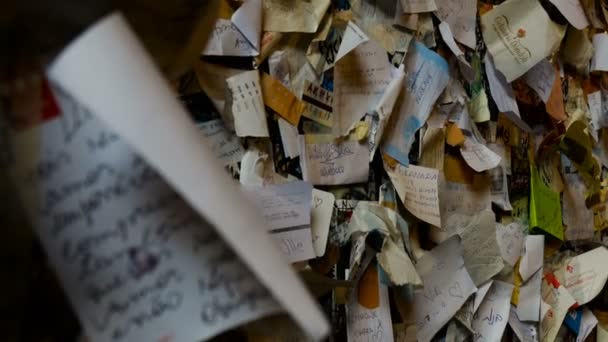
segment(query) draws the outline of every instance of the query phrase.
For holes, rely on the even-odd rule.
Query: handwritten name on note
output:
[[[206,222],[195,212],[138,156],[115,134],[66,95],[58,92],[63,116],[45,123],[38,129],[21,132],[13,137],[13,141],[28,148],[20,153],[11,170],[25,207],[80,319],[88,336],[96,341],[154,341],[164,339],[175,341],[190,341],[209,338],[222,331],[280,309],[272,297]]]
[[[301,158],[302,170],[304,179],[316,185],[328,185],[349,184],[363,182],[367,181],[369,170],[369,151],[366,144],[351,140],[339,140],[335,139],[330,135],[307,135],[305,136],[300,136],[300,150],[304,152]]]
[[[510,311],[510,300],[514,285],[499,281],[494,281],[479,308],[473,317],[472,327],[475,331],[473,341],[499,341],[501,338],[508,322]]]
[[[313,189],[310,183],[302,181],[297,181],[288,183],[273,185],[260,188],[248,188],[255,200],[255,204],[259,206],[271,230],[270,232],[289,262],[293,262],[310,259],[315,256],[313,245],[311,229],[311,215],[312,193]]]
[[[393,170],[386,169],[393,183],[397,192],[405,207],[415,216],[435,226],[441,226],[440,212],[438,190],[439,171],[435,169],[412,165],[405,167],[399,165]]]

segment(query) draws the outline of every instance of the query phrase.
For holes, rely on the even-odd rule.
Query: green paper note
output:
[[[560,197],[559,193],[554,191],[546,185],[540,176],[536,166],[531,164],[530,167],[531,177],[530,186],[531,184],[530,205],[529,211],[530,215],[530,227],[537,227],[557,238],[563,241],[563,230]]]

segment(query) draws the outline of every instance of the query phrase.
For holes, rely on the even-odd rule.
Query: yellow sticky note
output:
[[[511,304],[517,306],[519,302],[519,298],[520,288],[523,281],[521,276],[519,272],[519,259],[513,269],[513,283],[514,287],[511,298]]]
[[[549,188],[541,178],[535,165],[531,164],[530,169],[531,176],[530,177],[531,192],[530,197],[530,226],[539,228],[557,238],[563,241],[563,231],[560,194]]]

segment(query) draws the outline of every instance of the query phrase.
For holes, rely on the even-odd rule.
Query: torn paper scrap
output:
[[[540,318],[541,292],[541,286],[543,274],[543,268],[541,267],[533,276],[524,283],[520,285],[519,292],[519,298],[517,306],[517,316],[522,321],[531,321],[538,322]]]
[[[199,214],[203,215],[215,227],[222,227],[216,231],[298,325],[313,339],[322,339],[329,333],[329,325],[316,304],[292,269],[281,257],[281,252],[269,236],[258,233],[265,230],[264,219],[239,192],[238,186],[225,172],[183,108],[133,32],[120,14],[111,14],[100,21],[62,52],[48,69],[49,77],[105,122],[121,136],[171,184]],[[171,144],[159,137],[166,136],[167,132],[171,132]],[[107,51],[113,51],[114,56],[121,56],[111,60],[107,58]],[[141,134],[142,122],[146,122],[146,134]],[[229,208],[238,208],[240,214],[236,215]],[[130,82],[121,82],[127,78]]]
[[[258,55],[258,52],[250,43],[230,20],[218,18],[212,31],[212,33],[207,42],[205,47],[202,52],[203,55],[218,56],[254,56]]]
[[[502,257],[509,265],[514,266],[522,253],[524,242],[524,237],[523,228],[520,223],[514,222],[507,225],[503,225],[499,223],[496,224],[496,233],[498,244],[500,248]]]
[[[396,75],[392,79],[374,110],[372,114],[372,122],[370,132],[368,138],[370,153],[370,163],[373,161],[375,153],[381,141],[386,125],[388,122],[393,111],[397,99],[401,92],[405,76],[403,69],[403,65],[400,65],[398,69],[395,71]]]
[[[588,19],[579,0],[550,0],[550,2],[556,6],[561,13],[568,21],[572,26],[579,30],[583,30],[585,28],[590,24]]]
[[[278,32],[301,32],[312,33],[316,32],[319,25],[331,2],[330,0],[291,1],[277,0],[263,0],[263,31]]]
[[[462,238],[463,254],[465,265],[475,285],[480,286],[497,274],[503,269],[504,265],[496,237],[496,226],[494,214],[490,211],[484,211],[473,218],[469,225],[463,227],[459,234]]]
[[[565,33],[565,28],[554,23],[537,0],[508,0],[481,16],[481,25],[484,40],[497,68],[506,78],[509,83],[522,75],[541,60],[550,55],[558,46]]]
[[[120,136],[63,91],[56,89],[57,99],[63,112],[34,129],[23,131],[13,136],[13,144],[30,148],[20,149],[11,170],[25,208],[39,235],[47,253],[88,336],[94,340],[159,340],[167,337],[179,341],[206,339],[243,323],[281,310],[270,294],[208,223],[185,202]],[[56,165],[51,177],[41,175],[37,170],[51,164]],[[60,192],[65,194],[55,201],[43,194]],[[66,193],[60,189],[74,189]],[[70,220],[56,219],[69,216]]]
[[[330,226],[331,220],[335,199],[335,197],[332,193],[323,191],[317,189],[313,189],[312,194],[311,224],[312,236],[312,240],[315,253],[318,258],[324,255],[326,250]]]
[[[435,0],[437,7],[435,14],[440,20],[449,24],[450,29],[455,39],[459,42],[473,49],[476,47],[476,36],[475,32],[477,11],[477,0]]]
[[[409,165],[408,155],[415,137],[415,133],[423,126],[430,114],[433,106],[449,82],[448,64],[444,59],[431,50],[427,48],[421,43],[414,42],[406,58],[405,67],[406,79],[404,83],[404,90],[398,99],[394,109],[393,118],[389,123],[390,129],[386,129],[383,147],[383,151],[404,165]]]
[[[550,342],[554,341],[562,324],[563,321],[571,306],[577,302],[575,300],[570,294],[555,278],[552,274],[548,273],[544,278],[542,282],[542,301],[550,306],[550,307],[547,313],[541,321],[540,328],[540,342]]]
[[[264,104],[270,108],[280,116],[294,126],[298,125],[301,115],[304,110],[305,104],[300,100],[286,87],[277,80],[265,73],[261,73],[261,86]]]
[[[543,266],[544,240],[544,235],[529,235],[525,237],[524,248],[519,266],[519,272],[522,278],[522,281],[525,282]]]
[[[591,60],[591,71],[608,71],[608,33],[598,33],[593,35],[593,57]]]
[[[268,137],[269,133],[267,125],[262,89],[260,85],[260,76],[258,70],[251,70],[239,74],[226,79],[226,83],[231,96],[232,103],[231,108],[231,112],[234,119],[234,125],[237,136],[243,137],[247,136],[258,137]]]
[[[334,70],[334,82],[333,131],[336,136],[346,135],[353,127],[372,107],[381,97],[390,81],[390,71],[392,67],[389,62],[386,52],[375,40],[369,40],[357,46],[336,63]],[[344,38],[342,44],[346,44]]]
[[[385,168],[404,206],[416,217],[435,226],[441,227],[440,209],[439,205],[438,188],[439,170],[413,165],[406,167],[400,165],[396,165],[395,169]]]
[[[234,13],[231,18],[232,22],[247,40],[255,51],[260,51],[260,42],[262,35],[262,18],[263,14],[262,9],[262,4],[263,0],[246,0]]]
[[[479,308],[473,316],[472,328],[475,331],[473,339],[476,341],[500,341],[507,324],[510,311],[510,300],[513,289],[513,285],[500,281],[494,281]]]
[[[356,140],[343,140],[337,139],[332,135],[305,135],[299,137],[301,155],[300,160],[304,179],[309,181],[315,185],[331,185],[348,184],[364,182],[368,181],[369,165],[369,152],[366,143],[362,143]]]
[[[434,0],[397,0],[400,2],[401,8],[405,13],[412,13],[431,12],[436,11],[437,7]]]
[[[556,71],[552,64],[546,59],[543,59],[533,67],[526,73],[524,77],[526,82],[538,95],[543,101],[543,102],[547,103],[551,94],[555,80]]]
[[[402,286],[407,284],[414,285],[422,285],[422,282],[410,258],[406,253],[402,245],[398,245],[389,238],[385,238],[381,251],[377,255],[377,259],[379,264],[386,273],[393,284],[397,286]]]
[[[606,261],[608,257],[608,249],[602,246],[585,253],[576,256],[569,260],[565,265],[555,272],[555,276],[576,301],[578,305],[583,305],[587,303],[597,296],[604,286],[608,277],[608,269],[606,266]]]

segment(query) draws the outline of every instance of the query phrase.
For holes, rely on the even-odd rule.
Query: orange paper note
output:
[[[289,89],[284,86],[277,80],[265,73],[261,73],[261,82],[264,104],[269,107],[284,119],[294,126],[297,126],[300,119],[301,115],[305,108],[305,104],[296,97]]]

